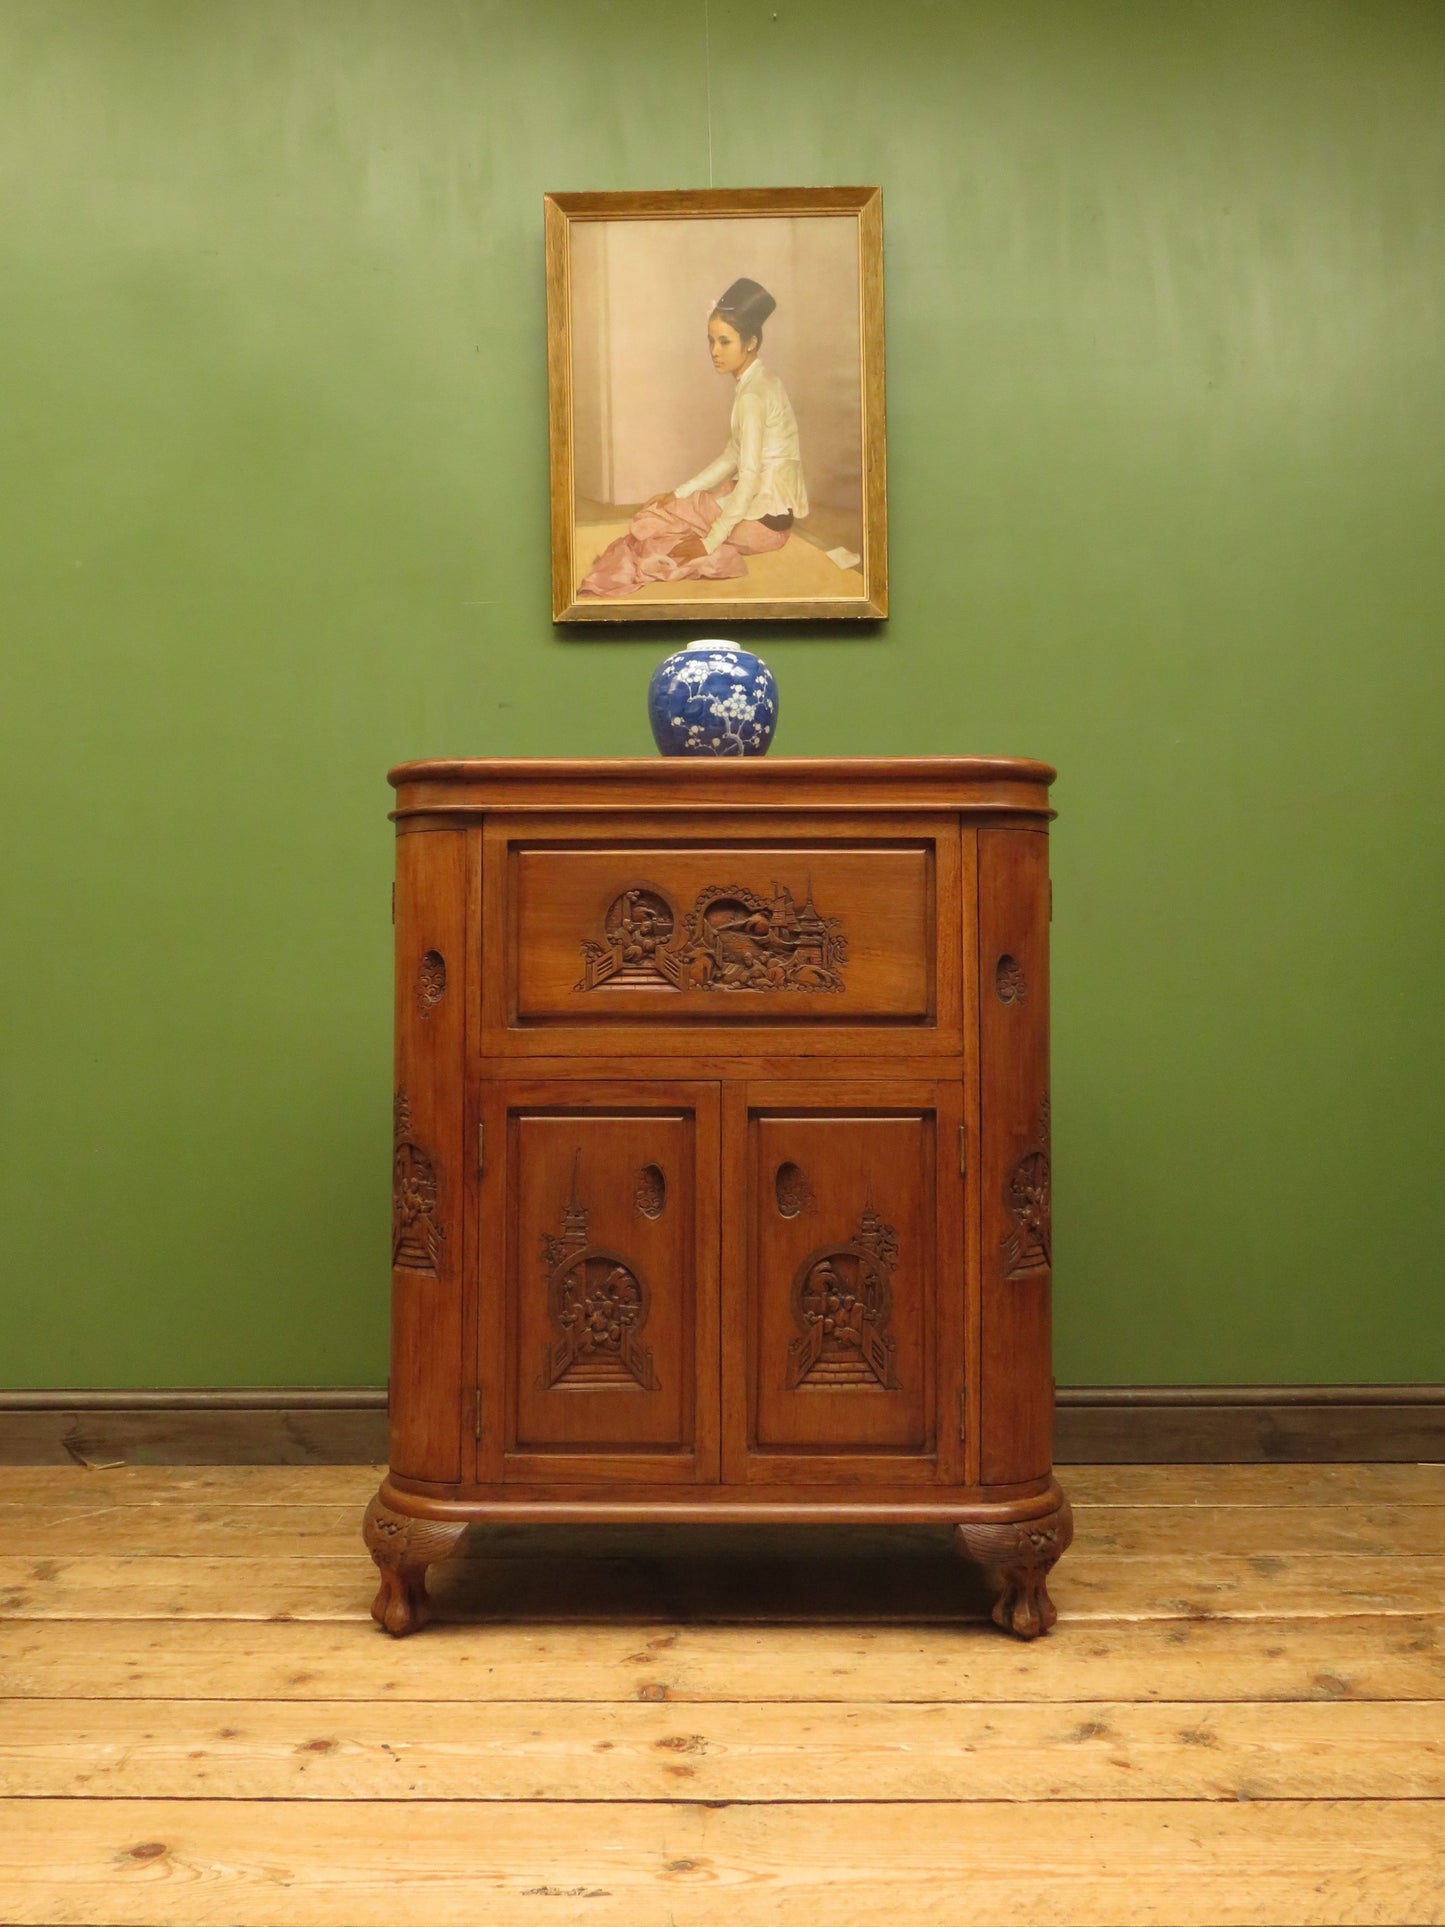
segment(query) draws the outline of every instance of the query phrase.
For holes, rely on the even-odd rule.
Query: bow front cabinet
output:
[[[1028,1637],[1053,1623],[1046,1574],[1071,1537],[1070,1509],[1052,1474],[1050,1135],[1048,1076],[1048,767],[994,759],[430,762],[395,769],[397,845],[390,1468],[364,1524],[381,1579],[374,1614],[394,1634],[426,1618],[425,1572],[477,1521],[951,1523],[962,1551],[1000,1573],[997,1622]]]

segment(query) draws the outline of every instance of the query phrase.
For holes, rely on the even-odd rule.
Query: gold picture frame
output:
[[[553,621],[561,623],[878,619],[888,612],[882,193],[880,187],[547,194],[545,212]]]

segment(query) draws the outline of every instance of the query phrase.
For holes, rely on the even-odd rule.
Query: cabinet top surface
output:
[[[399,793],[399,815],[415,809],[538,807],[614,807],[634,804],[650,808],[796,806],[855,807],[869,803],[914,808],[986,808],[1050,815],[1047,792],[1057,773],[1050,765],[1034,760],[998,757],[677,758],[646,757],[598,759],[483,759],[414,761],[391,769],[388,780]]]

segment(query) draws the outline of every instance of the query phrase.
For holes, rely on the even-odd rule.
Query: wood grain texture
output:
[[[0,1905],[14,1926],[51,1921],[185,1927],[400,1927],[469,1927],[579,1918],[606,1927],[722,1927],[813,1918],[835,1927],[897,1927],[900,1920],[994,1927],[1000,1919],[1027,1919],[1033,1927],[1123,1927],[1142,1921],[1186,1927],[1300,1927],[1300,1923],[1437,1923],[1443,1916],[1438,1872],[1445,1849],[1445,1808],[1438,1801],[1058,1802],[1042,1840],[1033,1804],[750,1804],[716,1808],[699,1803],[409,1803],[403,1839],[389,1802],[345,1802],[322,1810],[305,1801],[268,1802],[263,1829],[245,1804],[199,1799],[165,1805],[125,1799],[89,1802],[36,1800],[0,1805]]]
[[[1269,1507],[1284,1510],[1445,1504],[1445,1463],[1160,1465],[1070,1464],[1069,1478],[1076,1511],[1091,1506],[1223,1509]],[[0,1502],[75,1512],[161,1504],[267,1506],[279,1504],[363,1506],[382,1465],[374,1460],[299,1466],[255,1463],[181,1466],[123,1465],[92,1471],[68,1462],[44,1466],[0,1466]]]
[[[1060,1388],[1055,1424],[1056,1457],[1061,1461],[1193,1463],[1280,1462],[1445,1461],[1445,1387],[1259,1387]]]
[[[594,1619],[583,1625],[499,1622],[437,1627],[428,1639],[401,1650],[363,1623],[168,1618],[163,1620],[12,1620],[0,1624],[0,1699],[263,1701],[463,1702],[536,1701],[583,1707],[595,1702],[748,1703],[839,1702],[1039,1704],[1104,1700],[1228,1702],[1437,1701],[1445,1671],[1445,1613],[1380,1618],[1367,1613],[1339,1619],[1153,1620],[1130,1617],[1093,1622],[1082,1637],[1058,1637],[1041,1647],[960,1634],[954,1625],[718,1625]]]
[[[676,1618],[716,1622],[884,1621],[965,1625],[987,1617],[995,1594],[984,1574],[951,1557],[878,1559],[846,1554],[813,1556],[783,1545],[768,1553],[733,1554],[720,1527],[709,1554],[673,1555],[664,1531],[626,1557],[553,1556],[544,1565],[531,1550],[495,1557],[460,1556],[434,1568],[428,1582],[439,1613],[465,1622],[519,1616],[577,1623],[620,1616],[661,1623]],[[1345,1553],[1304,1554],[1291,1550],[1249,1557],[1096,1553],[1081,1542],[1055,1569],[1049,1587],[1061,1615],[1060,1636],[1089,1623],[1127,1618],[1190,1621],[1223,1617],[1297,1618],[1417,1616],[1437,1612],[1445,1595],[1445,1554],[1405,1554],[1380,1562]],[[363,1555],[327,1552],[285,1563],[268,1556],[137,1558],[102,1554],[40,1559],[0,1557],[0,1613],[28,1618],[209,1618],[365,1621],[376,1579]]]
[[[939,1142],[958,1111],[942,1087],[890,1093],[881,1085],[871,1105],[850,1104],[824,1086],[750,1087],[745,1219],[749,1235],[746,1279],[729,1275],[729,1283],[748,1307],[750,1423],[746,1441],[733,1441],[736,1456],[810,1448],[820,1463],[815,1476],[847,1477],[847,1467],[836,1464],[836,1448],[856,1455],[881,1447],[936,1459],[938,1440],[936,1362],[943,1210],[957,1223],[960,1185],[956,1173],[942,1203],[938,1196]],[[798,1198],[786,1208],[779,1200],[779,1175],[786,1165],[796,1174]],[[897,1464],[888,1463],[884,1475],[897,1478]]]
[[[927,1801],[1300,1800],[1445,1799],[1445,1703],[1315,1702],[1248,1705],[1184,1702],[1146,1706],[1108,1701],[984,1706],[877,1701],[699,1705],[639,1702],[595,1706],[584,1724],[570,1705],[493,1700],[481,1722],[474,1706],[445,1699],[408,1702],[404,1725],[394,1707],[351,1701],[0,1701],[0,1797],[274,1800],[637,1801],[787,1801],[810,1783],[820,1804],[846,1800],[865,1787],[870,1803]]]
[[[231,1500],[218,1505],[177,1501],[101,1506],[83,1494],[43,1509],[34,1501],[0,1500],[0,1544],[23,1545],[28,1557],[68,1556],[82,1541],[88,1552],[157,1557],[205,1554],[341,1554],[355,1549],[355,1502],[286,1500],[249,1506],[242,1514]],[[1445,1546],[1445,1508],[1384,1501],[1371,1506],[1344,1502],[1314,1509],[1306,1522],[1291,1505],[1218,1506],[1104,1503],[1074,1506],[1076,1529],[1094,1553],[1268,1555],[1308,1534],[1296,1557],[1345,1552],[1383,1561]],[[660,1529],[618,1524],[550,1525],[498,1522],[474,1528],[467,1544],[472,1553],[623,1557],[645,1545],[683,1557],[717,1552],[716,1533],[727,1532],[729,1552],[787,1545],[813,1556],[826,1553],[860,1560],[941,1555],[947,1550],[950,1525],[835,1525],[810,1528],[805,1539],[794,1526],[769,1526],[765,1520],[750,1527],[679,1523]]]
[[[939,935],[933,919],[935,884],[931,844],[853,848],[827,843],[751,846],[722,842],[703,821],[685,847],[653,848],[624,839],[579,847],[522,847],[509,867],[509,896],[515,892],[517,980],[509,988],[509,1003],[522,1021],[548,1018],[576,1023],[645,1018],[650,1030],[670,1021],[691,1023],[786,1022],[824,1028],[851,1021],[885,1018],[897,1023],[937,1021],[932,999]],[[780,962],[775,981],[750,982],[729,959],[760,951],[746,931],[734,932],[744,909],[756,905],[753,922],[776,916],[779,890],[787,891],[788,911],[814,915],[835,936],[840,957]],[[628,891],[641,894],[666,921],[666,937],[646,963],[591,984],[586,968],[591,945],[610,963],[613,922]],[[699,941],[710,913],[723,921],[720,953]]]
[[[493,1527],[468,1534],[469,1556],[436,1570],[450,1622],[403,1646],[377,1635],[347,1521],[375,1478],[365,1467],[9,1471],[0,1476],[0,1536],[8,1552],[0,1620],[0,1921],[123,1923],[412,1923],[596,1919],[624,1923],[924,1922],[1425,1923],[1441,1919],[1445,1467],[1080,1468],[1079,1544],[1057,1571],[1062,1626],[1042,1645],[1000,1640],[982,1625],[992,1589],[939,1549],[939,1528],[846,1529]],[[892,1601],[903,1623],[872,1623]]]
[[[701,808],[743,811],[791,807],[853,814],[873,808],[965,811],[990,815],[1022,813],[1045,820],[1052,814],[1047,792],[1057,773],[1050,765],[1029,759],[957,757],[879,758],[791,758],[771,756],[757,758],[471,759],[417,761],[393,767],[387,778],[397,792],[394,814],[401,829],[413,814],[519,809],[591,815],[627,810],[684,810]]]
[[[1338,1465],[1344,1470],[1445,1461],[1445,1390],[1440,1387],[1209,1387],[1114,1388],[1059,1387],[1055,1416],[1055,1459],[1063,1466],[1090,1465],[1205,1467]],[[387,1434],[384,1388],[321,1394],[307,1387],[277,1392],[224,1388],[183,1392],[122,1391],[0,1392],[0,1476],[7,1465],[56,1468],[70,1465],[320,1467],[386,1462]],[[737,1059],[682,1052],[668,1061],[673,1075],[689,1079],[721,1079],[736,1069]],[[898,1076],[968,1075],[962,1061],[931,1063],[890,1056],[887,1069]],[[611,1078],[619,1068],[616,1056],[577,1061],[565,1068],[578,1077]],[[748,1060],[756,1076],[781,1078],[796,1071],[796,1058],[764,1056]],[[548,1077],[563,1074],[555,1058],[528,1057],[529,1074]],[[509,1063],[492,1058],[479,1067],[482,1076],[504,1075]],[[969,1166],[976,1175],[979,1158],[974,1144]]]
[[[423,1479],[454,1479],[462,1474],[464,1262],[465,1204],[469,1189],[464,1144],[464,1018],[468,969],[466,836],[450,832],[396,840],[394,1011],[395,1071],[389,1459],[398,1472]],[[439,959],[447,988],[436,995],[437,965]]]
[[[1010,761],[798,762],[761,782],[694,779],[688,758],[629,762],[419,764],[397,769],[398,871],[398,1063],[427,1065],[479,1131],[453,1245],[470,1255],[453,1324],[425,1332],[415,1309],[394,1334],[393,1426],[411,1454],[381,1486],[369,1533],[403,1533],[403,1517],[496,1525],[506,1507],[530,1523],[738,1523],[769,1507],[780,1524],[921,1522],[954,1523],[958,1548],[996,1576],[999,1626],[1028,1638],[1055,1619],[1045,1583],[1072,1530],[1050,1463],[1046,839],[1019,802],[1047,815],[1048,767]],[[480,988],[473,1033],[454,1023],[443,1078],[430,996],[417,994],[412,931],[429,932],[433,875]],[[396,1246],[412,1270],[440,1275],[442,1189],[420,1128],[398,1142],[398,1171],[414,1196]],[[419,1572],[383,1571],[385,1625],[403,1632],[427,1613]],[[713,1082],[669,1085],[678,1056],[712,1051],[725,1024],[734,1060]],[[752,1059],[790,1044],[807,1059],[808,1081],[765,1083]],[[928,1074],[912,1085],[876,1071],[901,1035]],[[555,1080],[527,1087],[507,1067],[545,1054]],[[600,1079],[577,1064],[615,1056],[632,1081]],[[967,1214],[970,1153],[983,1169],[981,1203]],[[470,1445],[462,1435],[461,1394],[474,1388]],[[421,970],[430,985],[440,950],[428,947]],[[632,1209],[643,1185],[657,1209]]]
[[[984,1482],[1029,1476],[1048,1467],[1052,1459],[1053,1383],[1051,1369],[1051,1103],[1049,1079],[1049,894],[1047,837],[1033,832],[980,828],[977,926],[982,1149],[979,1223],[982,1293],[979,1345],[982,1382],[980,1475]],[[1000,988],[1005,963],[1019,973],[1007,998]]]
[[[820,1030],[808,1049],[869,1058],[917,1056],[926,1075],[962,1059],[962,949],[958,933],[960,880],[957,818],[923,810],[860,813],[855,796],[846,812],[798,807],[806,785],[800,782],[778,797],[740,790],[735,808],[696,808],[693,784],[634,797],[634,807],[593,818],[578,810],[498,812],[487,819],[484,837],[485,896],[494,908],[480,931],[483,1051],[488,1059],[545,1058],[552,1074],[586,1077],[588,1059],[602,1060],[598,1075],[615,1075],[612,1060],[689,1060],[692,1076],[729,1076],[743,1058],[763,1075],[799,1025]],[[696,941],[692,920],[712,889],[734,886],[770,903],[778,885],[831,921],[847,952],[831,962],[830,988],[799,988],[811,973],[763,989],[730,980]],[[609,935],[623,894],[643,889],[652,912],[672,924],[655,969],[624,970],[592,983],[611,964]],[[608,797],[632,794],[630,772],[613,770],[604,781]],[[570,797],[573,785],[563,781],[552,798]],[[725,1032],[728,1056],[716,1057]]]

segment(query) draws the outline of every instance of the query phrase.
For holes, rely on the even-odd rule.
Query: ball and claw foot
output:
[[[432,1616],[425,1585],[426,1567],[452,1553],[465,1531],[464,1524],[440,1521],[394,1512],[378,1496],[369,1501],[362,1534],[379,1572],[380,1584],[371,1608],[372,1617],[391,1635],[400,1637],[424,1627]]]
[[[1072,1512],[1068,1499],[1063,1497],[1057,1509],[1038,1518],[1014,1523],[960,1523],[955,1529],[957,1548],[977,1564],[1000,1569],[1005,1584],[992,1610],[993,1621],[1003,1629],[1028,1640],[1047,1632],[1057,1622],[1057,1611],[1047,1592],[1048,1572],[1071,1543],[1073,1534]]]

